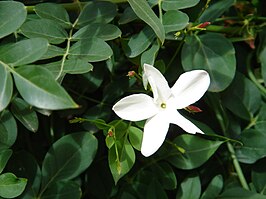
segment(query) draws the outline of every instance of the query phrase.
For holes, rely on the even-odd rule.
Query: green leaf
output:
[[[217,198],[223,187],[223,179],[222,175],[218,175],[214,177],[209,184],[206,189],[203,193],[200,199],[210,199]]]
[[[0,174],[1,174],[5,167],[8,161],[12,154],[12,150],[10,149],[3,149],[5,150],[1,150],[0,153]]]
[[[92,39],[81,40],[72,45],[69,52],[70,57],[82,59],[87,61],[88,62],[93,62],[102,61],[110,58],[113,53],[112,49],[110,47],[106,42],[101,39],[97,38],[90,38]]]
[[[39,59],[48,59],[53,58],[59,56],[63,56],[65,53],[65,49],[63,49],[54,45],[49,45],[47,50],[46,53]]]
[[[199,20],[201,22],[212,22],[217,18],[219,17],[232,6],[235,2],[235,0],[223,0],[216,2],[207,8],[200,17]]]
[[[46,39],[40,38],[32,38],[34,39],[29,39],[23,40],[13,44],[10,44],[3,46],[0,47],[0,60],[12,66],[16,66],[28,64],[38,60],[40,58],[45,54],[48,48],[48,42]]]
[[[77,27],[82,27],[88,24],[93,23],[104,23],[106,24],[113,20],[113,19],[117,14],[117,9],[116,5],[110,2],[104,1],[100,2],[88,2],[84,8],[83,9],[78,18]]]
[[[189,177],[184,180],[181,184],[181,185],[177,193],[176,199],[199,199],[201,192],[201,185],[199,176],[194,176],[196,177]]]
[[[8,105],[11,99],[13,91],[13,81],[10,73],[5,64],[0,61],[0,112],[5,109]]]
[[[224,191],[221,195],[216,198],[221,199],[240,199],[238,198],[245,199],[266,199],[266,197],[265,195],[261,195],[257,193],[244,189],[240,187],[232,187],[234,188],[229,188],[224,190]]]
[[[109,166],[114,180],[115,182],[116,185],[118,181],[118,180],[128,173],[133,166],[135,162],[135,155],[134,150],[130,144],[127,139],[123,142],[121,142],[117,140],[115,145],[109,150],[108,155]],[[118,153],[116,153],[116,148],[117,146]]]
[[[258,193],[260,193],[264,195],[266,195],[266,189],[265,191],[266,183],[266,171],[265,167],[266,159],[264,158],[255,163],[255,165],[253,165],[251,176],[252,176],[252,181]]]
[[[176,10],[169,10],[164,14],[162,20],[163,18],[163,23],[166,34],[167,33],[175,31],[178,31],[183,29],[188,25],[189,21],[189,17],[184,13],[180,11]]]
[[[4,148],[8,148],[12,146],[16,140],[17,136],[17,125],[15,120],[11,113],[7,110],[5,110],[0,113],[0,149]]]
[[[139,18],[137,16],[131,7],[127,7],[127,9],[126,7],[118,22],[119,24],[124,25],[122,24],[127,24]]]
[[[54,79],[51,73],[46,69],[40,66],[22,66],[13,71],[13,74],[15,81],[16,86],[23,99],[31,105],[35,106],[42,109],[56,110],[61,109],[74,108],[78,107],[68,94]]]
[[[47,39],[49,43],[54,44],[59,44],[65,41],[68,37],[68,35],[61,25],[51,20],[47,19],[35,19],[37,20],[32,20],[27,22],[22,25],[21,30],[22,34],[29,38],[36,38],[38,37]]]
[[[143,134],[142,130],[139,129],[139,128],[132,126],[131,125],[128,129],[128,132],[129,140],[132,145],[136,150],[140,151],[141,147],[142,140]]]
[[[96,153],[98,145],[97,139],[90,133],[86,132],[78,132],[80,133],[75,133],[64,136],[54,143],[46,155],[43,162],[42,171],[42,190],[44,190],[48,187],[51,187],[52,183],[63,180],[68,180],[72,179],[76,177],[86,169],[87,169],[92,162]]]
[[[159,182],[157,180],[153,179],[152,178],[148,185],[146,192],[146,197],[143,198],[161,199],[166,199],[168,198],[166,193]]]
[[[264,82],[265,85],[266,81],[266,48],[265,46],[261,52],[260,51],[259,57],[261,64],[261,72]]]
[[[62,5],[53,3],[43,3],[35,5],[35,9],[34,9],[36,13],[39,17],[52,20],[59,23],[64,27],[69,28],[71,27],[71,23],[69,19],[69,16],[66,10]]]
[[[200,166],[208,160],[214,153],[223,142],[219,141],[212,141],[203,139],[193,135],[184,134],[179,136],[173,141],[173,142],[170,149],[167,150],[168,157],[167,160],[169,162],[174,166],[181,169],[192,169],[196,168]],[[186,151],[182,153],[181,154],[177,147],[180,147]]]
[[[227,108],[233,113],[239,117],[246,120],[250,120],[258,110],[260,108],[261,104],[261,97],[260,92],[257,87],[253,84],[251,80],[247,79],[245,76],[240,73],[237,73],[235,78],[231,85],[226,89],[222,96],[222,102],[225,106]]]
[[[98,23],[96,24],[90,24],[80,29],[73,35],[71,39],[73,40],[88,39],[93,37],[97,37],[106,41],[116,39],[114,38],[121,37],[121,36],[122,33],[118,27],[112,24],[108,24]]]
[[[0,196],[6,198],[13,198],[18,196],[23,192],[25,188],[27,183],[27,179],[23,178],[17,178],[14,174],[10,173],[5,173],[1,175],[0,176]]]
[[[230,84],[234,77],[236,68],[235,50],[231,42],[222,35],[214,33],[210,33],[199,36],[195,35],[188,37],[186,37],[186,41],[182,49],[182,55],[181,53],[183,69],[187,70],[200,69],[206,70],[210,74],[211,80],[209,91],[216,92],[222,91]]]
[[[200,0],[184,0],[186,1],[182,0],[162,0],[162,8],[166,11],[171,10],[175,10],[187,8],[192,7],[199,3]]]
[[[151,28],[147,26],[140,32],[139,33],[132,36],[127,44],[127,45],[124,46],[125,53],[128,57],[132,58],[137,56],[139,55],[147,49],[152,43],[155,37],[155,36]]]
[[[260,131],[252,129],[248,129],[248,130],[243,131],[241,135],[241,140],[240,140],[243,144],[244,145],[240,148],[236,150],[236,154],[238,158],[239,161],[243,163],[251,164],[264,157],[266,157],[266,150],[265,146],[266,142],[266,135],[264,131]]]
[[[162,44],[163,42],[164,44],[165,36],[165,31],[163,26],[161,22],[157,16],[155,14],[149,5],[146,0],[128,0],[129,3],[133,10],[139,18],[149,25],[160,40]]]
[[[63,73],[74,74],[81,74],[89,72],[93,70],[93,68],[92,64],[91,64],[86,61],[79,59],[69,59],[62,63],[62,60],[57,62],[52,62],[48,64],[42,65],[44,67],[50,71],[54,76],[54,78],[56,78],[60,72],[60,70],[63,64]]]
[[[144,64],[144,63],[154,65],[154,63],[156,59],[156,57],[160,48],[160,44],[159,46],[157,39],[156,41],[154,41],[153,45],[141,55],[141,66],[145,65]]]
[[[4,1],[0,2],[0,39],[16,31],[24,22],[26,20],[27,12],[26,8],[22,3],[13,1]]]
[[[35,132],[39,129],[38,128],[39,124],[38,119],[36,112],[32,109],[32,107],[23,100],[20,98],[16,98],[12,100],[11,110],[14,116],[30,131]]]
[[[69,181],[65,181],[67,182],[58,182],[56,183],[51,185],[44,193],[41,198],[44,199],[80,199],[82,194],[79,186],[77,183]]]

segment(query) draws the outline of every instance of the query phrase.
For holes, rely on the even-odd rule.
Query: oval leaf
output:
[[[208,33],[200,36],[194,35],[186,38],[186,42],[183,47],[181,56],[182,58],[182,64],[184,69],[187,70],[201,69],[205,70],[210,74],[211,80],[209,91],[218,92],[224,90],[230,84],[234,77],[236,68],[236,64],[235,51],[233,46],[230,41],[220,34]]]
[[[25,188],[27,183],[27,179],[23,178],[17,178],[14,174],[10,173],[7,173],[0,175],[0,196],[6,198],[13,198],[18,196],[23,192]]]
[[[43,162],[42,173],[43,178],[42,179],[42,189],[46,189],[48,187],[53,183],[62,180],[69,180],[76,177],[86,169],[92,162],[96,153],[98,144],[97,140],[91,133],[85,132],[78,132],[80,133],[75,133],[67,135],[61,138],[53,144],[53,145],[49,150],[45,157]]]
[[[8,161],[12,154],[12,150],[10,149],[3,149],[5,150],[1,150],[0,153],[0,172],[1,174],[6,165]]]
[[[38,66],[22,66],[13,71],[13,74],[15,81],[16,86],[23,99],[31,105],[35,106],[42,109],[56,110],[61,109],[74,108],[78,107],[68,94],[55,80],[52,74],[46,69],[42,67]]]
[[[129,3],[133,10],[140,19],[141,19],[151,27],[156,35],[160,39],[161,43],[164,43],[165,37],[165,31],[163,26],[161,22],[157,16],[155,14],[151,8],[146,0],[128,0]]]
[[[9,45],[1,46],[0,49],[0,60],[12,66],[16,66],[23,65],[36,61],[43,56],[46,52],[48,48],[48,42],[46,39],[40,38],[32,38],[34,39],[29,39],[20,41],[16,43]]]
[[[3,1],[1,2],[0,3],[0,38],[2,38],[16,31],[24,22],[26,20],[27,12],[26,8],[22,3],[13,1]]]
[[[199,176],[194,176],[196,177],[189,177],[184,180],[181,184],[181,185],[177,193],[177,194],[176,198],[181,199],[198,199],[200,197],[201,191],[201,185]]]
[[[182,30],[183,29],[188,25],[189,21],[189,17],[184,13],[180,11],[176,10],[168,10],[163,16],[163,23],[166,34],[167,33],[174,31]]]
[[[10,73],[7,69],[7,67],[5,64],[0,61],[0,112],[5,109],[8,105],[11,99],[13,91],[13,81]]]
[[[169,157],[167,159],[172,165],[178,168],[183,169],[192,169],[196,168],[200,166],[204,163],[210,158],[223,142],[219,141],[212,141],[203,139],[192,135],[184,134],[179,136],[173,141],[174,146],[180,147],[184,149],[184,153],[180,153],[180,152],[176,147],[172,147],[168,153],[169,153]]]
[[[199,3],[200,0],[162,0],[162,8],[166,11],[171,10],[175,10],[187,8],[192,7]]]

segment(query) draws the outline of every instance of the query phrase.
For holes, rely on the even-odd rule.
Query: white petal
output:
[[[144,127],[144,131],[141,149],[141,153],[145,156],[147,157],[151,155],[157,151],[164,141],[169,127],[169,123],[163,112],[161,112],[159,113],[153,117],[147,120]]]
[[[133,94],[122,99],[116,103],[113,107],[114,112],[121,118],[127,120],[134,121],[138,121],[147,119],[155,115],[158,111],[158,109],[154,103],[153,98],[145,94]]]
[[[204,94],[207,90],[210,84],[210,79],[209,75],[206,71],[202,70],[196,70],[188,72],[182,74],[171,89],[173,94],[177,100],[176,99],[175,105],[177,109],[181,109],[186,107],[194,103],[200,99]]]
[[[183,116],[177,111],[175,110],[171,110],[173,111],[168,111],[169,117],[170,119],[171,117],[170,123],[175,124],[182,128],[185,131],[192,134],[199,133],[205,134],[202,131],[190,121]]]
[[[155,101],[160,102],[158,103],[165,102],[171,95],[171,90],[168,84],[168,83],[164,77],[161,73],[161,72],[151,65],[147,64],[144,64],[143,68],[144,70],[144,75],[143,73],[144,81],[148,81],[145,79],[148,79],[152,89]]]

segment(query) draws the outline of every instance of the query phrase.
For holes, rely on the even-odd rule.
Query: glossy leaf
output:
[[[147,49],[152,43],[155,38],[155,36],[151,28],[147,26],[145,28],[137,34],[133,35],[130,39],[126,46],[124,47],[126,55],[131,58],[135,57],[139,55]]]
[[[93,62],[105,60],[111,57],[112,53],[113,54],[112,50],[108,44],[101,39],[97,38],[93,38],[91,39],[81,40],[72,45],[69,52],[70,57],[73,58],[86,60],[88,62]]]
[[[104,1],[100,2],[91,2],[87,3],[85,7],[83,9],[78,18],[77,26],[80,27],[82,27],[90,23],[108,23],[113,20],[117,13],[117,9],[116,5],[110,2]]]
[[[214,177],[208,185],[206,189],[203,193],[200,199],[210,199],[217,198],[219,194],[222,190],[223,186],[223,177],[220,175],[218,175]]]
[[[49,19],[59,23],[65,27],[71,27],[71,23],[69,19],[69,16],[67,12],[63,6],[59,4],[49,3],[40,3],[42,4],[37,4],[35,7],[35,11],[38,16],[42,18]]]
[[[109,168],[110,168],[115,184],[117,184],[118,180],[128,173],[134,164],[135,162],[135,154],[133,148],[127,140],[123,141],[125,142],[116,141],[116,145],[115,145],[109,150],[108,155]],[[118,149],[118,155],[116,152],[116,146]]]
[[[34,39],[29,39],[23,40],[13,44],[9,44],[4,46],[1,46],[0,51],[0,60],[3,62],[12,66],[16,66],[23,65],[36,61],[43,56],[46,52],[48,48],[48,43],[46,39],[40,38],[32,38]]]
[[[12,146],[16,140],[17,136],[17,127],[16,122],[14,118],[11,113],[7,110],[5,110],[0,113],[0,149],[5,148],[5,149],[8,148]]]
[[[149,5],[146,0],[128,0],[129,3],[133,10],[137,16],[151,27],[156,35],[160,39],[161,43],[164,43],[165,37],[165,31],[163,26],[161,22],[157,16],[155,14]]]
[[[180,11],[176,10],[168,10],[163,16],[163,18],[162,18],[165,31],[167,33],[175,31],[178,31],[183,29],[188,25],[189,21],[189,17],[184,13]]]
[[[0,62],[0,112],[5,109],[8,105],[11,99],[13,92],[13,81],[10,73],[5,64]]]
[[[196,177],[189,177],[184,180],[181,184],[179,189],[177,193],[176,199],[199,199],[201,192],[201,185],[200,180],[198,176],[194,176]]]
[[[25,188],[27,183],[27,179],[23,178],[17,178],[14,174],[10,173],[5,173],[0,175],[0,197],[9,198],[13,198],[18,196],[23,192]]]
[[[80,133],[75,133],[64,136],[54,143],[52,147],[49,150],[44,159],[42,169],[42,189],[46,189],[48,187],[52,186],[51,184],[58,181],[65,180],[69,180],[74,178],[84,171],[92,162],[96,153],[98,144],[97,140],[91,133],[85,132],[78,132]]]
[[[68,37],[68,35],[61,25],[51,20],[47,19],[35,19],[37,20],[32,20],[27,22],[22,25],[21,30],[22,34],[29,38],[36,38],[38,37],[47,39],[49,43],[54,44],[59,44],[65,41]]]
[[[110,24],[96,23],[94,24],[90,24],[85,26],[77,31],[72,37],[73,40],[86,39],[92,38],[93,37],[97,37],[106,41],[116,39],[114,38],[121,37],[122,32],[120,30],[117,26]]]
[[[266,148],[265,150],[266,135],[264,131],[260,131],[252,129],[248,129],[248,130],[243,131],[241,135],[241,140],[240,140],[243,144],[243,146],[236,150],[236,154],[238,158],[239,161],[243,163],[251,164],[264,157],[266,157]]]
[[[8,170],[10,170],[17,176],[21,176],[27,179],[27,185],[22,195],[20,195],[20,198],[27,199],[38,198],[37,194],[38,194],[41,183],[41,171],[34,156],[29,153],[25,151],[20,151],[13,154],[8,163]]]
[[[62,63],[62,60],[57,62],[53,62],[48,64],[43,65],[43,67],[44,67],[50,71],[54,75],[55,79],[58,75],[63,64],[63,73],[74,74],[81,74],[89,72],[93,70],[93,68],[92,64],[80,59],[69,59]]]
[[[5,150],[1,150],[0,153],[0,174],[1,174],[5,167],[8,161],[12,154],[12,150],[10,149],[3,149]]]
[[[200,0],[185,0],[187,1],[181,0],[163,0],[162,3],[162,8],[166,11],[171,10],[175,10],[187,8],[192,7],[199,3]]]
[[[32,107],[23,100],[20,98],[16,98],[12,100],[11,110],[14,116],[30,131],[35,132],[39,129],[38,128],[39,124],[38,119],[36,112],[32,109]]]
[[[140,151],[141,147],[142,140],[143,134],[142,130],[139,129],[139,128],[132,126],[131,125],[128,129],[128,132],[129,140],[131,144],[136,150]]]
[[[184,149],[184,153],[182,153],[176,148],[172,146],[172,148],[167,150],[168,152],[168,156],[167,161],[171,163],[174,166],[181,169],[192,169],[196,168],[200,166],[208,160],[214,153],[223,142],[219,141],[212,141],[200,138],[193,135],[184,134],[177,137],[173,142],[173,144]]]
[[[239,117],[246,120],[250,120],[258,110],[260,108],[261,102],[261,97],[260,92],[256,86],[248,79],[243,75],[239,73],[237,73],[235,78],[231,85],[226,90],[223,94],[222,99],[222,103],[233,113]]]
[[[234,0],[224,0],[216,2],[207,8],[200,17],[199,20],[201,22],[212,22],[217,18],[219,17],[232,6],[235,2]]]
[[[74,182],[70,181],[65,181],[67,182],[58,182],[50,186],[44,193],[41,198],[44,199],[80,199],[81,197],[81,190],[78,184]]]
[[[26,8],[22,3],[14,1],[1,1],[0,4],[0,38],[2,38],[16,31],[24,22],[26,20],[27,12]]]
[[[38,108],[54,110],[59,109],[76,108],[78,107],[68,94],[54,79],[51,73],[46,69],[42,67],[38,66],[24,66],[16,69],[13,73],[14,78],[16,86],[19,92],[25,101],[31,105],[38,107]]]
[[[220,34],[212,33],[208,33],[200,36],[194,35],[186,38],[186,42],[183,47],[181,56],[183,68],[187,71],[189,70],[200,69],[206,70],[210,75],[211,79],[211,83],[208,91],[217,92],[224,90],[232,81],[234,77],[236,68],[235,50],[231,42]]]

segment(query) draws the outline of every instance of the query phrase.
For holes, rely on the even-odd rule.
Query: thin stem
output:
[[[159,0],[158,3],[159,14],[159,18],[162,24],[162,19],[163,13],[162,12],[162,8],[161,3],[162,5],[162,0]]]
[[[238,176],[240,182],[242,187],[247,190],[249,190],[249,187],[247,183],[243,173],[241,167],[235,154],[235,152],[234,148],[230,142],[227,142],[227,147],[229,151],[230,152],[234,167]]]
[[[197,22],[201,16],[209,6],[209,5],[211,1],[212,0],[207,0],[205,5],[202,9],[197,18],[195,21]]]
[[[169,62],[166,67],[166,69],[172,64],[179,52],[184,42],[184,38],[179,44],[174,54]]]

